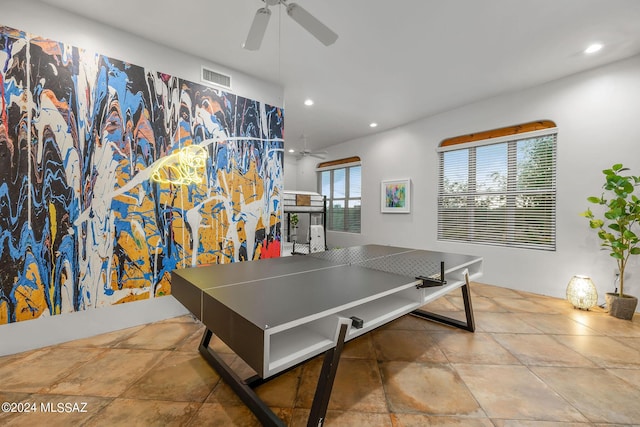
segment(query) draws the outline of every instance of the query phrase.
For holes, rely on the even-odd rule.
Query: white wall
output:
[[[279,107],[284,107],[284,92],[282,87],[267,83],[254,77],[209,61],[152,42],[99,23],[59,10],[47,4],[31,0],[2,0],[0,20],[0,25],[10,27],[36,35],[71,44],[77,47],[101,54],[195,82],[201,82],[200,75],[202,65],[232,76],[232,92],[238,95]]]
[[[0,25],[10,27],[40,36],[67,43],[121,60],[196,82],[200,82],[201,65],[232,75],[234,94],[278,106],[283,106],[284,91],[281,87],[267,83],[252,77],[183,53],[78,17],[35,1],[2,0]],[[49,317],[44,316],[37,319],[0,326],[0,356],[80,338],[185,314],[187,310],[171,296]],[[295,173],[292,181],[295,186]]]
[[[599,250],[599,240],[579,213],[588,208],[587,195],[599,195],[603,180],[602,170],[620,161],[640,176],[640,128],[637,124],[640,117],[640,55],[633,58],[516,93],[507,94],[414,122],[392,130],[330,147],[328,160],[356,155],[362,158],[362,233],[358,235],[328,232],[328,246],[345,246],[368,243],[378,243],[482,255],[485,261],[483,282],[563,298],[567,283],[573,274],[588,274],[596,283],[602,304],[605,292],[612,291],[614,260]],[[542,119],[552,120],[558,125],[557,170],[557,250],[552,252],[439,242],[436,238],[436,195],[438,160],[435,150],[442,139]],[[380,180],[404,177],[412,178],[412,214],[380,214]],[[300,161],[298,165],[298,190],[316,190],[315,162]],[[626,292],[640,297],[640,265],[636,259],[629,264],[625,287]]]

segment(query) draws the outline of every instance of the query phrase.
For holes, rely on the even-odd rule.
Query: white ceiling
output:
[[[260,0],[40,0],[49,4],[145,38],[281,85],[285,90],[285,127],[287,148],[302,149],[301,135],[305,134],[310,148],[317,149],[391,128],[478,100],[532,86],[640,53],[640,0],[296,0],[300,4],[340,36],[334,45],[325,47],[289,18],[281,6],[272,7],[272,17],[260,51],[247,51],[241,48],[256,10],[265,4]],[[596,40],[606,45],[596,55],[588,56],[581,51]],[[316,102],[312,107],[304,107],[303,102],[308,96]],[[373,120],[379,124],[376,130],[368,126]]]

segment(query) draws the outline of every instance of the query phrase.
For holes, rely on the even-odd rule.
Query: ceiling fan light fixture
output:
[[[249,32],[243,46],[244,49],[254,51],[259,49],[265,34],[267,26],[272,12],[266,7],[257,10]]]
[[[322,43],[326,46],[333,44],[338,39],[338,35],[312,15],[307,10],[295,3],[290,3],[286,5],[287,13],[290,17]]]

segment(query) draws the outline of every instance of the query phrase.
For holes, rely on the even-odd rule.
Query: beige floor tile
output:
[[[260,427],[261,424],[248,408],[244,405],[222,405],[218,403],[204,403],[200,408],[195,415],[189,422],[188,426],[196,427],[211,426],[225,426],[248,427]]]
[[[539,334],[541,331],[520,319],[517,313],[500,313],[476,312],[475,315],[477,330],[486,332],[497,333],[528,333]]]
[[[152,400],[126,399],[116,399],[101,411],[90,419],[83,427],[114,426],[140,427],[155,426],[163,426],[169,427],[186,425],[189,420],[195,415],[201,404],[192,402],[176,402]]]
[[[164,352],[141,350],[117,349],[107,349],[98,356],[74,370],[70,374],[43,390],[43,392],[78,396],[87,395],[91,396],[118,397],[133,383],[139,379],[145,372],[161,361],[169,352]]]
[[[603,369],[577,368],[532,367],[533,372],[554,389],[579,410],[592,422],[607,422],[627,424],[640,422],[640,388],[634,387]]]
[[[640,369],[607,369],[608,372],[612,374],[625,381],[633,386],[640,388]]]
[[[352,340],[346,343],[342,351],[341,358],[375,359],[376,355],[372,339],[372,335],[373,334],[369,333]]]
[[[437,345],[432,334],[426,331],[390,330],[382,330],[378,331],[374,331],[372,335],[374,347],[377,355],[377,359],[381,361],[388,361],[392,360],[403,361],[428,362],[437,363],[445,363],[447,359]]]
[[[112,402],[111,398],[70,396],[38,394],[31,394],[19,402],[29,404],[31,408],[29,412],[0,414],[0,424],[7,427],[45,426],[62,427],[81,425],[100,412],[100,410]]]
[[[454,367],[468,388],[490,418],[508,419],[575,422],[582,422],[587,421],[574,407],[532,373],[527,367],[511,365],[464,365],[458,364]]]
[[[492,298],[496,297],[517,298],[521,297],[521,294],[514,290],[508,288],[474,282],[472,282],[470,287],[473,293],[482,296]]]
[[[636,349],[627,345],[623,344],[619,338],[615,339],[609,337],[601,336],[585,337],[587,336],[557,336],[556,339],[563,344],[571,348],[602,367],[609,368],[640,368],[640,352]]]
[[[180,343],[176,346],[176,350],[190,352],[198,352],[200,343],[202,339],[205,328],[202,324],[198,329],[194,331],[191,335],[187,337]],[[215,337],[212,339],[210,345],[215,341]]]
[[[270,380],[266,383],[255,388],[256,393],[269,407],[292,408],[295,404],[302,368],[299,367]]]
[[[176,349],[180,351],[199,351],[199,348],[205,329],[204,325],[199,325],[199,327],[189,336],[186,339],[176,346]],[[222,354],[233,353],[233,350],[226,345],[220,338],[215,335],[213,335],[209,343],[209,347],[218,353]]]
[[[52,347],[33,352],[20,359],[15,359],[10,363],[0,366],[0,390],[9,391],[38,392],[63,378],[91,359],[96,357],[104,351],[103,349],[88,349]]]
[[[548,313],[569,315],[576,311],[582,311],[573,307],[566,299],[558,298],[519,291],[518,291],[522,296],[539,305],[548,309]],[[598,307],[594,307],[590,311],[602,311]]]
[[[615,337],[616,341],[620,342],[639,351],[640,353],[640,337]]]
[[[19,392],[12,392],[0,391],[0,404],[4,403],[5,405],[8,403],[10,407],[3,407],[0,411],[0,425],[3,426],[9,421],[6,420],[18,418],[21,413],[18,409],[18,403],[27,403],[29,404],[33,402],[31,393]]]
[[[447,364],[434,364],[403,362],[394,361],[380,364],[385,390],[390,410],[397,413],[414,412],[419,412],[430,415],[485,416],[483,411],[455,371]]]
[[[526,298],[517,298],[495,297],[492,299],[496,304],[511,312],[545,313],[556,312],[556,310],[547,306],[543,305],[532,299]]]
[[[577,321],[604,335],[615,337],[640,337],[640,316],[636,314],[633,321],[624,320],[616,318],[604,312],[598,312],[574,310],[569,315]]]
[[[452,417],[441,417],[418,414],[409,414],[395,413],[391,415],[394,427],[420,427],[429,426],[452,427],[493,427],[494,425],[488,418]]]
[[[578,427],[639,426],[640,378],[640,316],[630,322],[614,318],[598,307],[588,311],[576,310],[565,300],[473,282],[471,289],[477,327],[476,334],[409,315],[345,344],[325,422],[326,426],[415,426]],[[77,414],[30,414],[0,413],[0,425],[26,426],[37,425],[121,425],[258,426],[258,420],[197,352],[205,327],[190,316],[179,317],[15,355],[0,357],[0,402],[88,402],[88,412]],[[287,425],[305,427],[323,358],[319,356],[257,388],[257,393]],[[209,345],[243,379],[256,373],[215,335]],[[426,305],[424,309],[464,320],[464,313],[459,291]]]
[[[325,421],[323,425],[327,427],[353,427],[357,426],[368,427],[392,427],[392,422],[389,414],[385,413],[360,412],[356,411],[346,411],[328,410]],[[290,427],[306,427],[310,410],[304,409],[294,409],[293,414],[293,418]]]
[[[154,350],[172,350],[178,348],[183,341],[189,337],[199,329],[200,325],[196,323],[180,322],[160,322],[149,324],[133,335],[119,342],[116,347],[121,348],[147,349]]]
[[[145,399],[187,402],[203,402],[213,389],[220,379],[219,375],[208,364],[205,359],[198,354],[175,352],[165,357],[137,380],[121,397],[133,399],[144,397]]]
[[[495,427],[594,427],[589,423],[568,422],[550,421],[521,420],[507,420],[496,419],[492,420]],[[614,427],[613,425],[608,427]]]
[[[351,359],[340,360],[329,404],[329,408],[334,410],[368,412],[386,412],[387,408],[377,363],[373,360]],[[296,407],[310,410],[322,364],[322,358],[316,358],[303,366],[300,385]]]
[[[510,311],[505,308],[495,303],[494,299],[489,297],[479,296],[472,297],[471,301],[474,312],[478,311],[497,312],[505,312]],[[461,295],[460,297],[447,297],[448,301],[460,311],[464,311],[464,301]]]
[[[590,328],[566,315],[560,314],[525,313],[524,313],[517,315],[520,319],[544,333],[556,335],[602,335],[601,333]]]
[[[431,302],[422,307],[422,309],[430,311],[458,311],[461,309],[453,303],[449,301],[450,297],[446,296],[448,297],[440,298]]]
[[[519,364],[518,360],[495,340],[490,334],[480,332],[460,334],[456,333],[444,334],[437,334],[434,337],[438,346],[445,355],[449,362],[454,363],[506,364]]]
[[[205,401],[205,403],[214,403],[219,404],[223,406],[239,406],[244,405],[240,398],[236,394],[223,380],[219,381]]]
[[[128,328],[83,339],[75,340],[60,344],[60,347],[113,347],[123,340],[143,329],[146,325],[139,326]]]
[[[412,330],[423,331],[427,325],[427,322],[420,318],[410,315],[405,315],[387,324],[380,327],[379,330],[393,329],[394,330]]]
[[[547,335],[525,334],[495,334],[494,337],[501,345],[512,353],[522,363],[526,365],[551,366],[571,366],[596,367],[596,365],[588,359],[568,347],[563,345],[552,337]],[[560,336],[560,341],[564,338]]]

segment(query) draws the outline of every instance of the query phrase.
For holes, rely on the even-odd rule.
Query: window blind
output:
[[[556,151],[557,129],[540,131],[452,146],[439,149],[438,222],[438,240],[454,241],[547,250],[555,250],[556,240],[555,226],[556,208]]]

